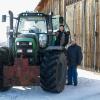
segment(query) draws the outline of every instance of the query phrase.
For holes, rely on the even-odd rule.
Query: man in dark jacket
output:
[[[72,40],[71,41],[71,46],[68,47],[67,52],[68,68],[68,81],[67,85],[72,85],[74,82],[74,86],[77,86],[78,83],[77,78],[77,66],[81,64],[82,58],[82,54],[81,47],[77,45],[75,39],[74,39]]]
[[[56,38],[55,45],[58,46],[66,46],[67,45],[69,41],[70,31],[67,31],[67,33],[64,29],[64,25],[60,25],[60,27],[58,31],[56,33]]]

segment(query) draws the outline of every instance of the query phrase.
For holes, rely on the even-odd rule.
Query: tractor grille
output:
[[[29,45],[29,42],[27,42],[23,41],[22,43],[22,41],[18,43],[20,44],[15,46],[18,48],[32,48],[32,45]]]
[[[22,46],[29,46],[29,42],[19,42],[19,45]]]
[[[23,41],[19,42],[19,46],[16,42],[16,51],[19,56],[23,54],[25,57],[31,57],[33,53],[33,44],[31,45],[29,45],[29,42],[24,41],[22,42]],[[31,53],[30,51],[31,49]]]

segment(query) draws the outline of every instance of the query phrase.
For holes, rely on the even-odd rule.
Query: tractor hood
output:
[[[25,34],[20,34],[19,33],[18,38],[36,38],[37,40],[38,36],[35,34],[37,33],[29,33],[31,34],[27,33]]]
[[[36,34],[19,34],[15,40],[15,45],[16,43],[15,48],[17,56],[20,56],[22,54],[26,57],[33,57],[37,51],[39,46],[38,43],[38,39]]]
[[[47,42],[48,38],[46,33],[27,33],[23,34],[19,34],[16,39],[16,41],[19,41],[21,38],[21,41],[26,41],[26,37],[29,41],[30,43],[30,39],[31,39],[37,43],[35,44],[39,44],[39,46],[43,48],[47,46]]]

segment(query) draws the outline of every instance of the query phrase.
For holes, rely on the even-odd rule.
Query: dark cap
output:
[[[60,25],[59,27],[64,27],[64,25]]]

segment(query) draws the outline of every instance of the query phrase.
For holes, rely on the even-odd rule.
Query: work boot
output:
[[[65,85],[72,85],[72,83],[68,83]]]
[[[74,86],[77,86],[77,83],[74,83]]]

